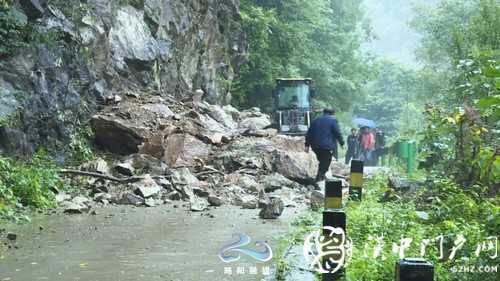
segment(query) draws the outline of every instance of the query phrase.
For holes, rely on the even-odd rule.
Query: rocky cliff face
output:
[[[129,96],[137,97],[154,95],[178,99],[192,95],[195,89],[203,89],[203,99],[213,104],[224,104],[230,102],[230,83],[241,62],[244,51],[237,0],[124,0],[51,1],[25,0],[17,2],[17,6],[26,16],[29,24],[33,25],[35,37],[31,46],[19,51],[17,55],[1,59],[0,64],[0,138],[0,150],[12,154],[29,154],[39,144],[50,147],[62,147],[69,142],[91,115],[101,110],[103,106]]]

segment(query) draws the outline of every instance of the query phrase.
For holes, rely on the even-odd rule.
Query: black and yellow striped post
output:
[[[346,215],[342,208],[343,207],[342,200],[342,181],[327,181],[325,185],[325,209],[323,213],[323,232],[322,234],[325,238],[325,242],[331,239],[332,243],[328,244],[329,249],[324,248],[323,252],[332,252],[331,247],[339,248],[339,250],[332,254],[323,256],[323,269],[334,269],[339,265],[335,261],[339,261],[343,252],[345,256],[346,223]],[[344,267],[343,269],[344,264],[341,264],[341,269],[333,273],[322,273],[322,281],[327,281],[340,280],[345,274]],[[340,228],[343,230],[343,234],[332,234],[331,230],[326,229],[325,227]]]
[[[325,182],[325,209],[341,209],[342,207],[342,182],[340,181],[332,181],[330,180]]]
[[[360,201],[362,200],[363,175],[364,167],[364,162],[359,160],[352,160],[351,163],[351,174],[350,179],[349,196],[355,200]]]

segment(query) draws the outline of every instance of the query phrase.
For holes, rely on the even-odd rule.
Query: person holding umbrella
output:
[[[364,161],[367,165],[372,165],[373,159],[373,152],[375,148],[375,137],[374,135],[369,128],[365,126],[361,128],[361,133],[359,137],[360,149],[360,160]]]
[[[360,128],[359,141],[359,156],[358,154],[359,160],[363,161],[368,165],[374,165],[374,156],[375,145],[376,141],[375,136],[371,129],[377,128],[377,124],[372,120],[364,118],[355,118],[354,121]]]

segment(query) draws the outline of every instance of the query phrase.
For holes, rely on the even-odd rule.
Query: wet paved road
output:
[[[98,215],[58,215],[34,217],[32,223],[23,225],[5,225],[1,227],[18,235],[17,241],[11,245],[19,248],[4,251],[0,260],[0,280],[12,281],[59,280],[106,281],[126,281],[139,280],[154,281],[243,280],[260,280],[264,278],[261,271],[266,266],[272,265],[273,260],[267,264],[259,264],[243,255],[241,260],[233,264],[224,264],[217,256],[219,250],[225,245],[234,241],[231,234],[245,232],[255,240],[267,240],[272,248],[276,248],[277,237],[288,230],[290,220],[299,213],[297,209],[286,208],[283,216],[277,220],[265,221],[258,219],[258,210],[243,210],[236,207],[222,207],[202,213],[191,213],[183,207],[175,208],[168,206],[153,208],[136,208],[119,206],[98,209]],[[235,274],[238,267],[244,267],[246,271],[244,275],[229,275],[224,270],[229,266]],[[255,275],[248,273],[252,266],[257,266],[259,273]]]

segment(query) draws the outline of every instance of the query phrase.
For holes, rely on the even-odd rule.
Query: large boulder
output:
[[[302,183],[308,183],[312,181],[315,177],[318,163],[313,153],[297,152],[292,152],[280,150],[276,152],[275,157],[275,168],[277,172],[288,178],[296,181]]]
[[[243,167],[247,167],[261,169],[271,171],[273,166],[273,153],[276,149],[272,141],[268,139],[260,138],[239,138],[234,141],[222,151],[216,155],[215,164],[221,169],[231,172]]]
[[[145,128],[139,128],[132,126],[123,120],[113,116],[95,115],[91,121],[92,128],[95,135],[95,140],[96,144],[114,153],[123,154],[128,154],[137,153],[139,150],[139,145],[143,144],[144,134],[140,132],[145,130]]]
[[[195,166],[200,160],[206,162],[209,157],[211,149],[210,146],[201,141],[195,137],[191,135],[187,134],[174,134],[166,138],[165,143],[165,153],[163,159],[169,167]]]

